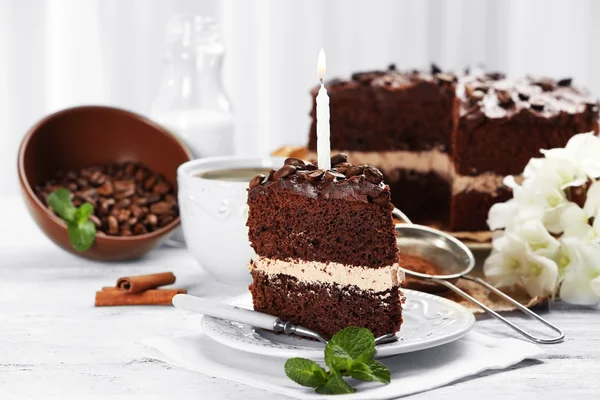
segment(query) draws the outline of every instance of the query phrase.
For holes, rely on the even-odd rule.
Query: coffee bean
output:
[[[265,177],[265,175],[261,174],[254,176],[251,180],[249,184],[249,187],[252,188],[262,183]]]
[[[285,165],[282,167],[274,173],[273,178],[278,179],[286,177],[292,175],[296,172],[296,167],[292,165]]]
[[[344,153],[340,153],[330,157],[331,165],[334,166],[335,166],[341,163],[343,163],[347,161],[347,155]]]
[[[143,209],[138,205],[136,204],[134,204],[129,207],[129,209],[130,211],[133,216],[139,219],[144,215]]]
[[[154,204],[150,207],[150,211],[155,214],[159,215],[168,213],[172,211],[172,207],[166,202],[162,201]]]
[[[171,190],[171,186],[167,183],[164,181],[160,181],[162,182],[159,182],[154,186],[152,190],[154,194],[163,195],[167,194]]]
[[[325,179],[326,181],[339,180],[345,180],[346,178],[347,177],[343,174],[335,171],[329,170],[328,169],[325,173]]]
[[[274,175],[276,171],[275,169],[271,169],[269,172],[269,174],[267,178],[267,181],[271,181],[274,180]]]
[[[178,217],[177,200],[172,187],[160,174],[155,174],[147,168],[136,163],[128,163],[89,167],[76,171],[70,171],[59,173],[53,178],[36,188],[36,194],[46,205],[48,195],[55,190],[65,187],[71,191],[73,204],[78,207],[85,202],[91,203],[95,209],[90,218],[100,232],[104,232],[110,235],[127,235],[147,233],[153,231]],[[161,211],[160,218],[155,214],[151,214],[148,207],[157,204],[153,210]],[[141,223],[141,227],[133,228]]]
[[[525,101],[529,100],[529,95],[525,93],[519,92],[518,96],[520,100]]]
[[[122,209],[120,210],[119,211],[117,217],[118,222],[122,223],[126,221],[130,218],[131,212],[127,209]]]
[[[126,198],[118,201],[115,206],[117,208],[126,208],[130,206],[131,204],[131,200],[127,198]]]
[[[436,64],[432,63],[431,66],[431,74],[434,75],[435,75],[442,72],[442,69],[437,66]]]
[[[117,235],[119,232],[119,225],[116,217],[112,215],[108,216],[108,229],[107,233],[111,235]]]
[[[163,215],[159,216],[158,221],[158,226],[161,227],[165,226],[172,222],[175,218],[173,215],[166,214],[168,215]]]
[[[364,174],[367,180],[375,184],[380,184],[383,180],[383,174],[376,168],[372,166],[369,166],[364,169]]]
[[[558,79],[557,85],[563,87],[571,86],[572,82],[572,78],[564,78],[559,80]]]
[[[302,160],[298,158],[289,157],[291,158],[287,158],[284,162],[285,165],[291,165],[295,167],[305,167],[305,162]]]
[[[146,216],[146,220],[145,220],[147,224],[153,227],[157,226],[158,222],[158,219],[156,215],[154,214],[149,214]]]
[[[512,96],[510,92],[502,90],[503,91],[497,91],[497,97],[500,104],[505,107],[511,105],[513,102]]]
[[[172,206],[174,207],[177,205],[177,201],[176,197],[172,194],[168,194],[164,196],[164,200]]]
[[[101,227],[102,223],[100,219],[95,215],[91,214],[93,215],[90,215],[89,220],[90,220],[95,224],[97,228]]]
[[[114,192],[114,188],[112,183],[113,182],[107,181],[103,184],[97,190],[98,194],[102,196],[109,196],[113,194]]]
[[[152,176],[145,180],[144,185],[144,189],[148,190],[152,189],[154,185],[156,182],[156,176],[152,175],[154,176]]]
[[[146,228],[143,224],[139,223],[137,223],[133,228],[133,232],[135,235],[139,235],[144,234],[148,232]]]
[[[363,174],[364,168],[365,167],[357,166],[352,166],[348,168],[346,172],[346,177],[348,178],[359,175]]]
[[[324,173],[324,171],[319,169],[312,171],[307,174],[306,175],[306,180],[310,182],[314,182],[318,181],[323,177]]]
[[[306,163],[305,168],[309,171],[313,171],[317,169],[317,166],[315,164],[311,163]]]

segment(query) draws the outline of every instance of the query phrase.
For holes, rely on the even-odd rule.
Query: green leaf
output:
[[[95,239],[96,233],[96,227],[93,222],[89,220],[79,224],[72,222],[68,222],[67,227],[69,238],[74,248],[79,252],[83,252],[89,249],[92,245]]]
[[[367,381],[371,381],[375,380],[385,384],[388,384],[390,381],[390,373],[388,369],[382,364],[376,361],[372,360],[367,363],[359,362],[354,363],[349,371],[349,375],[356,379]]]
[[[86,202],[76,209],[75,213],[73,218],[75,223],[81,224],[86,221],[87,221],[89,217],[93,214],[94,209],[92,204]]]
[[[70,193],[68,189],[62,188],[52,192],[47,198],[48,204],[52,210],[64,220],[68,222],[73,220],[76,209],[71,202]]]
[[[285,372],[287,376],[295,382],[301,385],[316,388],[327,383],[327,373],[323,368],[313,361],[302,358],[291,358],[286,361],[285,366]]]
[[[391,380],[391,376],[389,371],[386,366],[379,362],[372,359],[368,364],[372,372],[374,379],[375,380],[385,384],[389,384]]]
[[[344,380],[339,372],[335,370],[331,370],[328,378],[325,384],[321,385],[316,388],[316,392],[320,394],[332,394],[330,395],[355,393],[356,389],[351,386]]]
[[[373,358],[375,350],[375,339],[373,334],[366,328],[352,327],[347,327],[334,335],[327,345],[325,351],[325,363],[331,368],[342,372],[347,375],[352,366],[356,362],[368,363]]]

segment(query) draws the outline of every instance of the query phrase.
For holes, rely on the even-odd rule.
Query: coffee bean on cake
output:
[[[86,168],[59,173],[55,177],[36,187],[35,191],[39,199],[47,206],[47,198],[49,194],[58,189],[65,188],[71,192],[72,202],[77,207],[86,202],[90,203],[94,208],[94,213],[90,218],[94,223],[99,231],[108,235],[121,236],[141,235],[159,229],[173,221],[178,215],[178,208],[174,188],[163,176],[138,163],[128,162],[127,163],[98,166],[91,166]]]

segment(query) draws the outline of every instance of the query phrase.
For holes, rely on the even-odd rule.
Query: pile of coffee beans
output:
[[[249,187],[252,188],[260,184],[264,184],[279,179],[294,176],[298,179],[314,183],[327,182],[338,182],[358,176],[363,176],[368,181],[376,185],[382,184],[383,179],[383,175],[376,167],[365,165],[353,165],[347,161],[347,155],[343,153],[332,155],[331,160],[332,169],[326,171],[318,168],[315,163],[307,162],[297,158],[288,158],[284,161],[284,165],[278,170],[271,170],[269,176],[261,175],[255,176],[250,182]]]
[[[137,163],[129,162],[125,163],[101,166],[93,166],[76,171],[69,171],[60,173],[54,178],[35,188],[38,197],[47,207],[47,198],[49,194],[58,189],[65,188],[71,192],[73,204],[77,207],[86,202],[91,203],[94,208],[94,213],[90,218],[96,225],[98,230],[109,235],[120,236],[140,235],[154,231],[168,224],[178,217],[178,210],[176,196],[172,186],[159,174],[154,173],[146,167]]]

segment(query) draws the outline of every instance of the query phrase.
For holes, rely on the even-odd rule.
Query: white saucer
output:
[[[377,346],[375,358],[379,358],[421,350],[445,344],[461,338],[473,327],[475,320],[473,314],[461,305],[446,299],[426,293],[404,289],[403,291],[407,298],[403,308],[403,317],[404,321],[398,335],[400,339],[396,342]],[[247,325],[203,315],[202,326],[207,336],[216,341],[226,346],[247,352],[278,357],[301,357],[322,361],[324,344],[312,340],[281,334],[277,334]],[[250,293],[232,299],[230,303],[243,308],[252,309],[252,301]]]

